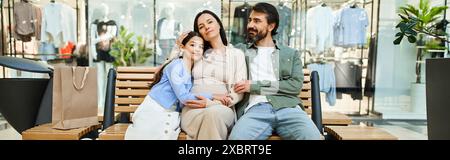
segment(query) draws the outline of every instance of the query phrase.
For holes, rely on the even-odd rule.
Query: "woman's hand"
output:
[[[215,94],[213,96],[213,100],[217,100],[221,102],[223,105],[228,106],[232,103],[232,99],[229,95]]]
[[[197,100],[190,100],[186,101],[186,102],[185,106],[195,109],[206,108],[207,102],[207,98],[206,98],[202,96],[197,96],[195,97],[199,99]]]

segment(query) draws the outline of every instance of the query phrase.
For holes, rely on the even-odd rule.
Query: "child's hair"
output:
[[[177,59],[178,58],[173,58],[173,59],[164,64],[158,71],[155,75],[154,81],[149,85],[149,88],[152,89],[156,84],[160,82],[162,77],[164,68],[169,64],[175,59]],[[197,32],[192,31],[187,34],[187,36],[182,40],[181,44],[185,46],[193,37],[200,37],[201,39],[201,35]],[[177,57],[180,58],[182,58],[182,56]]]

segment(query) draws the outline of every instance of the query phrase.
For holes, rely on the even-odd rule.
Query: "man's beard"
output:
[[[267,31],[265,32],[259,32],[258,30],[250,28],[250,29],[247,30],[247,43],[256,43],[263,39],[267,37],[268,33]],[[251,36],[250,33],[250,31],[252,31],[256,32],[256,35],[255,36]]]

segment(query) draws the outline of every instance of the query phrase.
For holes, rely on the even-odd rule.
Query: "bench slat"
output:
[[[303,69],[304,76],[305,75],[310,75],[311,73],[312,72],[308,69]]]
[[[310,76],[304,76],[304,82],[302,83],[307,83],[311,82],[311,80]]]
[[[158,70],[158,68],[156,67],[118,67],[117,70],[118,73],[156,73]]]
[[[117,80],[136,80],[147,81],[151,81],[153,80],[155,75],[153,74],[134,73],[128,73],[130,74],[126,73],[128,74],[118,74],[117,76]]]
[[[115,106],[115,112],[128,113],[133,113],[137,110],[138,106],[136,105],[132,106]]]
[[[151,81],[132,82],[124,81],[116,81],[116,88],[130,88],[145,89],[143,88],[148,89],[149,87],[149,83],[151,83]]]
[[[303,90],[311,90],[312,89],[311,84],[312,83],[304,83],[302,89]]]
[[[141,104],[144,100],[144,98],[115,98],[115,104],[119,104],[120,106],[120,104],[127,105],[137,105]]]
[[[344,114],[336,112],[323,112],[322,115],[322,123],[325,125],[344,125],[344,126],[352,124],[352,119],[348,116]]]
[[[300,96],[299,94],[299,98],[311,98],[311,90],[306,90],[308,91],[301,91]]]
[[[140,96],[144,97],[149,94],[147,93],[151,90],[134,90],[136,89],[131,90],[117,89],[116,90],[116,96]]]

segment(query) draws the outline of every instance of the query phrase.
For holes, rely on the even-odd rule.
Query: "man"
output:
[[[267,3],[258,3],[252,9],[247,27],[249,43],[237,45],[236,48],[242,49],[246,55],[247,65],[250,80],[242,81],[235,84],[233,89],[238,93],[245,93],[246,95],[243,101],[236,105],[238,120],[231,133],[229,139],[235,140],[239,139],[252,140],[264,140],[271,136],[274,130],[282,139],[293,140],[317,140],[321,138],[320,132],[305,112],[298,96],[303,84],[303,77],[302,64],[299,53],[291,48],[277,44],[273,39],[276,34],[279,23],[279,16],[275,7]]]

